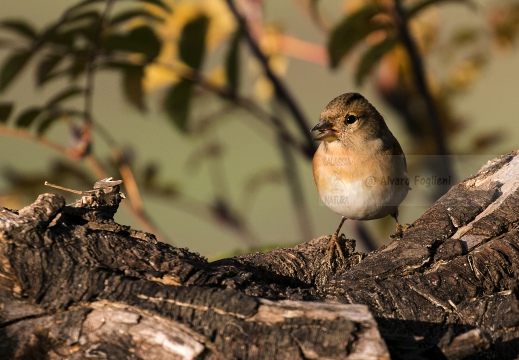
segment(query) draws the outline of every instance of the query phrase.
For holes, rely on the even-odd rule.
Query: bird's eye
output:
[[[356,122],[358,118],[354,115],[347,115],[345,118],[345,123],[349,125],[350,125]]]

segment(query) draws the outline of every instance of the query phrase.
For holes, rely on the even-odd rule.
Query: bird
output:
[[[388,127],[383,117],[371,103],[359,93],[350,92],[338,96],[328,103],[320,115],[319,122],[310,130],[319,132],[312,138],[317,141],[321,141],[313,157],[313,176],[320,199],[329,208],[342,216],[339,226],[332,236],[328,248],[337,250],[340,256],[345,258],[339,243],[339,234],[346,219],[371,220],[391,216],[396,220],[396,233],[403,231],[398,219],[398,208],[407,195],[409,188],[406,158],[401,146]]]

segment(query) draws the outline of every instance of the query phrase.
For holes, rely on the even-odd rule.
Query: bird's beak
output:
[[[319,131],[319,133],[313,138],[314,140],[327,141],[333,141],[337,139],[338,139],[338,133],[333,123],[326,119],[320,119],[320,120],[317,125],[313,127],[311,131]]]

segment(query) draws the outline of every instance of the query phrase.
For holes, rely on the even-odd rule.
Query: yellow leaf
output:
[[[207,80],[214,86],[220,87],[224,87],[227,83],[226,75],[225,70],[223,66],[218,66],[212,70],[207,77]]]
[[[148,93],[152,91],[175,83],[180,80],[180,76],[169,68],[165,66],[158,64],[153,64],[146,67],[145,70],[145,74],[143,83],[145,91]]]
[[[280,56],[272,56],[269,60],[269,65],[274,72],[275,73],[279,75],[282,75],[286,73],[288,66],[288,60],[286,57]]]
[[[263,77],[260,77],[256,82],[254,86],[254,94],[255,92],[257,98],[261,101],[266,101],[272,98],[274,93],[274,89],[272,84],[267,78]]]

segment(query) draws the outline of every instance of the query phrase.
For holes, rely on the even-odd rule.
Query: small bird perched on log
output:
[[[319,195],[324,204],[342,216],[339,226],[333,235],[329,246],[336,248],[343,258],[343,254],[337,239],[345,219],[369,220],[376,219],[391,215],[397,222],[397,232],[401,232],[402,227],[398,222],[398,207],[407,195],[409,188],[406,160],[402,148],[387,126],[381,114],[359,93],[345,93],[332,100],[321,113],[319,123],[311,130],[319,132],[313,139],[322,141],[313,158],[313,175]]]

